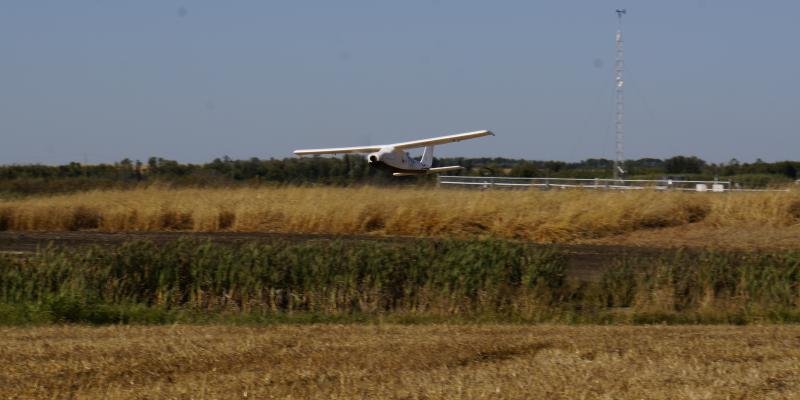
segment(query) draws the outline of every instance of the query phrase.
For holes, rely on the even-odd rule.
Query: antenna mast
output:
[[[623,144],[624,134],[624,82],[623,78],[624,60],[622,33],[622,16],[626,13],[626,9],[615,9],[618,16],[618,29],[616,33],[616,50],[615,73],[616,112],[615,124],[616,130],[616,158],[614,163],[613,178],[618,180],[625,172],[623,168],[624,158],[624,148]]]

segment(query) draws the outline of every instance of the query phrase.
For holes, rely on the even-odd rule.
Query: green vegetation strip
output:
[[[161,244],[145,241],[131,241],[116,247],[44,248],[29,256],[0,255],[0,324],[78,323],[188,323],[381,322],[421,322],[700,323],[800,322],[800,252],[746,253],[676,251],[658,259],[639,260],[620,257],[598,282],[578,282],[566,278],[566,256],[554,250],[532,248],[522,243],[497,241],[328,242],[295,243],[278,240],[232,246],[189,240]]]

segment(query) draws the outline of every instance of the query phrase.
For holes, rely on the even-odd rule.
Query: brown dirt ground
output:
[[[587,244],[653,248],[685,247],[745,250],[769,250],[800,249],[800,226],[777,227],[771,226],[715,227],[701,223],[674,227],[640,230],[629,233],[596,239],[585,240],[581,242]]]

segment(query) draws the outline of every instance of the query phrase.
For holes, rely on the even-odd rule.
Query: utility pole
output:
[[[614,162],[613,179],[619,179],[623,176],[625,172],[623,168],[624,158],[624,147],[623,143],[624,137],[624,79],[623,81],[624,59],[622,33],[622,16],[626,13],[626,9],[617,9],[616,11],[618,18],[618,29],[616,33],[616,50],[615,73],[616,112],[615,122],[616,132],[615,138],[616,148],[616,157]]]

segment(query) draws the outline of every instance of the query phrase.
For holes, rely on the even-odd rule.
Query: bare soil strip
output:
[[[0,328],[0,398],[98,398],[113,399],[176,398],[306,398],[310,399],[351,398],[506,398],[510,399],[643,398],[657,399],[800,398],[800,326],[620,326],[479,326],[309,325],[305,326],[242,327],[198,326],[115,326],[105,327],[65,326]]]

